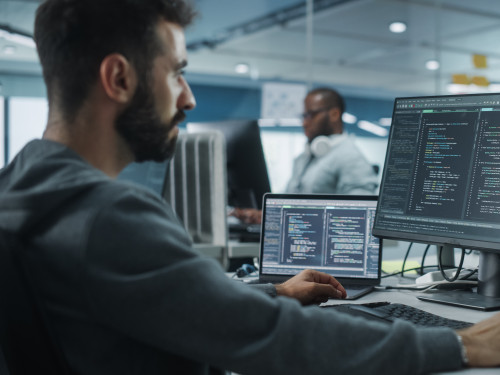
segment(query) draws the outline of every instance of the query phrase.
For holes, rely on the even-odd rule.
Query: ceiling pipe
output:
[[[306,83],[309,92],[312,88],[314,68],[313,59],[313,44],[314,8],[314,0],[307,0],[306,7],[306,63],[307,79]]]
[[[441,40],[441,33],[442,29],[441,24],[442,19],[441,18],[442,3],[441,0],[437,0],[435,4],[435,30],[434,28],[435,36],[435,60],[440,64],[439,68],[435,70],[435,94],[438,95],[442,94],[441,84],[442,76],[442,71],[443,65],[442,61]]]
[[[227,28],[223,30],[215,36],[210,38],[206,38],[188,43],[186,48],[190,51],[195,51],[204,48],[214,49],[219,45],[235,38],[248,35],[274,27],[279,25],[284,26],[288,23],[294,20],[306,17],[308,11],[307,9],[310,5],[310,0],[299,4],[278,10],[252,20]],[[362,0],[313,0],[313,14],[336,6],[348,3],[351,3]]]

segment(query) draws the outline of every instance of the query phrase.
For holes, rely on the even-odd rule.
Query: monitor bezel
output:
[[[471,249],[495,253],[500,253],[500,238],[499,242],[483,241],[477,239],[441,236],[436,234],[418,234],[413,232],[382,229],[376,228],[377,218],[380,211],[381,199],[378,200],[373,230],[373,235],[383,239],[387,239],[403,241],[408,241],[443,246],[451,246],[456,248]],[[388,138],[387,146],[384,165],[379,192],[383,191],[387,171],[386,167],[389,157],[389,152],[391,145],[392,134],[395,130],[394,125],[396,106],[398,101],[405,100],[431,99],[434,98],[450,98],[468,96],[466,97],[493,96],[500,97],[500,93],[476,93],[472,94],[444,95],[412,96],[414,97],[397,97],[394,101],[393,112],[390,131]]]
[[[318,194],[310,193],[306,194],[288,193],[266,193],[263,198],[262,208],[263,206],[262,217],[266,214],[266,200],[271,199],[303,199],[326,200],[364,201],[377,202],[377,206],[379,195],[346,195]],[[376,278],[348,278],[340,276],[333,276],[341,283],[349,282],[352,285],[360,284],[369,285],[379,285],[381,280],[382,274],[383,244],[383,239],[379,237],[379,258],[378,273]],[[272,274],[263,272],[263,262],[264,240],[265,230],[264,225],[264,220],[262,220],[261,227],[260,249],[259,264],[259,278],[272,282],[282,282],[291,277],[289,274]]]

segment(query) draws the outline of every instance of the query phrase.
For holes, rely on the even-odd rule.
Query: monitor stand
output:
[[[477,292],[463,291],[443,291],[421,295],[417,297],[421,300],[474,309],[485,311],[489,311],[500,310],[500,254],[485,252],[481,252],[480,254]]]

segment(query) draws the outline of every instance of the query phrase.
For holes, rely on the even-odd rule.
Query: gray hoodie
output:
[[[0,235],[15,234],[24,252],[25,265],[42,301],[48,324],[60,343],[66,360],[73,371],[79,374],[206,374],[209,364],[244,374],[419,374],[436,371],[457,369],[461,367],[460,349],[455,334],[449,329],[418,329],[404,322],[388,325],[371,322],[315,307],[302,307],[297,301],[283,297],[274,298],[228,278],[217,263],[192,249],[190,240],[169,206],[155,195],[139,187],[110,179],[63,145],[51,141],[37,140],[28,144],[9,166],[0,171]]]

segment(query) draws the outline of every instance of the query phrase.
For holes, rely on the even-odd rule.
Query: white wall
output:
[[[4,143],[4,97],[0,96],[0,168],[2,168],[5,164],[4,155],[5,154]]]
[[[12,97],[9,101],[9,160],[10,162],[28,141],[37,138],[41,138],[48,118],[48,104],[46,99],[40,98],[28,98]]]
[[[261,138],[271,185],[272,191],[276,193],[284,192],[288,181],[291,176],[292,166],[294,158],[300,154],[303,150],[306,142],[306,137],[301,133],[291,133],[267,130],[261,132]]]
[[[382,173],[384,165],[388,139],[384,138],[356,137],[355,142],[358,147],[363,154],[372,165],[378,165],[380,169],[378,176],[379,180],[379,187],[381,182]]]

